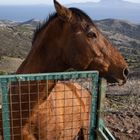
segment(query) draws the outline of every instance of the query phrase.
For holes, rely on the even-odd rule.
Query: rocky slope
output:
[[[125,56],[132,67],[140,67],[140,25],[139,25],[125,21],[110,19],[104,19],[106,20],[95,21],[96,24],[109,39],[112,43],[116,45]],[[17,22],[1,20],[0,23],[0,57],[5,56],[19,58],[23,59],[24,58],[25,58],[31,47],[31,43],[34,31],[39,22],[39,21],[32,19],[31,20],[24,22]]]
[[[31,45],[31,41],[33,32],[33,28],[30,26],[29,26],[24,25],[20,26],[19,27],[17,23],[13,24],[11,24],[11,21],[9,24],[1,23],[0,26],[0,56],[2,56],[17,57],[24,58],[29,50]]]

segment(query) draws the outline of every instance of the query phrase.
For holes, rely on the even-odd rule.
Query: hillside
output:
[[[2,58],[1,56],[0,65],[0,74],[13,73],[14,73],[17,68],[22,62],[23,60],[19,58],[16,58],[3,56]]]
[[[125,56],[127,59],[131,67],[135,67],[139,68],[140,66],[140,25],[120,20],[109,19],[105,19],[105,20],[94,21],[97,25],[112,43],[116,45]],[[17,22],[1,20],[0,23],[0,57],[5,56],[19,58],[24,59],[29,51],[31,47],[31,43],[33,34],[36,26],[38,25],[39,21],[33,19],[25,22]]]
[[[33,32],[33,28],[30,26],[18,26],[17,23],[11,25],[11,23],[7,24],[9,23],[4,24],[6,23],[0,23],[0,56],[2,56],[17,57],[24,58],[29,50],[31,45],[31,41]]]

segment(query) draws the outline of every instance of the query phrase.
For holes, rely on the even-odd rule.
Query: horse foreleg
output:
[[[22,131],[22,139],[25,140],[37,140],[34,135],[30,129],[30,127],[28,123],[24,126],[24,127]]]

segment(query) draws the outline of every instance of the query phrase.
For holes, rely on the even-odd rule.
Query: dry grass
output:
[[[10,73],[14,73],[22,62],[23,62],[23,60],[19,58],[16,58],[3,56],[2,58],[1,56],[0,65],[0,70],[1,72]]]

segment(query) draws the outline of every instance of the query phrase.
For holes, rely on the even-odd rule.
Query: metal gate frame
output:
[[[93,86],[92,92],[94,92],[94,94],[92,94],[92,102],[90,120],[90,131],[89,140],[115,140],[115,139],[106,127],[105,127],[103,114],[104,108],[104,102],[106,86],[106,81],[103,79],[99,79],[99,75],[98,71],[83,71],[81,72],[66,72],[56,73],[36,74],[32,74],[14,75],[10,75],[0,76],[0,91],[2,94],[2,102],[3,100],[2,107],[2,115],[4,138],[4,140],[10,140],[10,125],[9,106],[8,91],[9,91],[8,87],[10,82],[24,81],[43,80],[63,80],[83,78],[92,78],[92,82]]]

